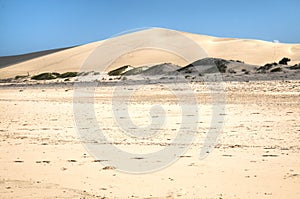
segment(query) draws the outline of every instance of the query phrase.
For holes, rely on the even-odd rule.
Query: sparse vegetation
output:
[[[79,74],[76,72],[67,72],[60,74],[58,72],[57,78],[66,78],[75,77]]]
[[[234,74],[237,72],[233,69],[228,69],[228,72]]]
[[[300,62],[299,64],[295,64],[294,66],[289,67],[289,69],[293,70],[297,70],[300,69]]]
[[[271,67],[279,65],[275,62],[272,63],[268,63],[263,66],[267,68],[269,68],[267,70],[271,68]]]
[[[43,73],[36,75],[32,76],[31,79],[36,80],[51,80],[59,78],[68,78],[75,77],[79,74],[76,72],[68,72],[60,74],[61,73],[53,72],[51,73],[49,72],[45,73]]]
[[[230,61],[234,62],[243,63],[245,62],[240,60],[235,60],[231,59]]]
[[[56,79],[57,77],[57,75],[54,75],[57,73],[40,73],[42,74],[35,75],[31,77],[31,79],[36,80],[49,80]]]
[[[78,76],[85,76],[89,75],[89,72],[81,72],[76,75]]]
[[[125,65],[127,66],[123,66],[114,70],[108,72],[108,75],[111,76],[117,76],[121,75],[127,71],[127,70],[133,68],[129,65]]]
[[[279,65],[275,62],[271,63],[268,63],[263,66],[262,66],[257,69],[258,72],[264,73],[268,70],[269,70],[274,66],[275,66]]]
[[[286,63],[292,60],[290,59],[285,57],[279,61],[279,64],[286,65],[288,64]]]
[[[276,68],[275,68],[269,71],[272,72],[281,72],[282,70],[282,68],[278,67]]]
[[[221,60],[216,60],[215,63],[220,73],[225,73],[227,68],[227,67],[223,61]]]
[[[19,79],[23,79],[29,76],[27,75],[19,75],[15,76],[16,81],[17,80]]]

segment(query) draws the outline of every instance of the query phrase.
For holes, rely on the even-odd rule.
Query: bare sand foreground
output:
[[[200,114],[201,119],[197,131],[197,138],[184,156],[180,157],[178,161],[166,168],[159,171],[140,175],[136,175],[120,172],[113,168],[105,170],[101,161],[110,161],[101,159],[96,160],[87,153],[76,132],[73,115],[73,87],[60,85],[55,87],[45,85],[37,86],[6,86],[0,87],[0,194],[1,198],[105,198],[265,198],[300,198],[300,127],[299,123],[300,103],[300,81],[281,81],[225,82],[226,96],[226,112],[223,131],[220,136],[214,150],[204,160],[199,160],[199,153],[211,121],[211,102],[204,85],[200,83],[192,83],[198,103],[199,109],[204,110]],[[133,119],[140,125],[147,124],[148,107],[158,103],[164,107],[171,119],[171,122],[162,133],[147,140],[132,139],[117,135],[122,134],[115,124],[110,109],[113,86],[101,86],[97,88],[95,97],[96,101],[95,110],[99,122],[107,126],[106,133],[117,146],[126,150],[140,153],[166,146],[176,133],[177,123],[171,123],[180,119],[179,106],[175,101],[176,96],[170,94],[166,85],[157,84],[144,86],[143,95],[136,95],[132,100]]]

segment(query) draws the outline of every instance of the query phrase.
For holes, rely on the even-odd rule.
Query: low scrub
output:
[[[282,68],[278,67],[279,68],[275,68],[271,70],[269,71],[271,72],[281,72],[282,70]]]
[[[15,78],[16,80],[21,79],[27,78],[29,76],[27,75],[19,75],[15,76]]]
[[[36,80],[51,80],[59,78],[68,78],[75,77],[79,74],[76,72],[66,72],[61,74],[56,72],[51,72],[53,73],[45,72],[47,73],[43,73],[36,75],[32,76],[31,79]]]
[[[289,58],[284,57],[284,58],[279,61],[279,64],[286,65],[288,65],[286,64],[292,60]]]
[[[108,72],[108,75],[111,76],[118,76],[122,75],[126,72],[132,69],[132,66],[128,65],[123,66],[121,67]]]
[[[76,72],[67,72],[57,75],[57,78],[66,78],[75,77],[79,74]]]
[[[50,80],[58,78],[56,77],[58,76],[54,73],[40,73],[42,74],[35,75],[31,77],[31,79],[36,80]]]

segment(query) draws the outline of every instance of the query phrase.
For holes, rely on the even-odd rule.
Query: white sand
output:
[[[84,197],[91,198],[95,196],[113,198],[127,198],[131,197],[144,198],[158,197],[167,198],[300,198],[300,153],[299,136],[300,130],[298,122],[300,108],[299,81],[274,81],[270,82],[226,83],[227,99],[224,131],[221,135],[217,145],[211,154],[204,160],[198,159],[200,149],[210,122],[210,99],[201,83],[193,84],[199,105],[202,109],[201,122],[198,128],[199,133],[194,144],[182,158],[172,165],[161,171],[142,175],[133,175],[111,170],[102,170],[103,165],[92,158],[85,150],[76,133],[73,119],[72,98],[72,88],[66,87],[58,88],[47,88],[43,87],[31,88],[0,88],[0,109],[2,113],[0,117],[0,192],[1,198],[42,198],[47,197],[72,198]],[[172,138],[173,131],[167,130],[161,135],[148,140],[149,145],[129,139],[124,142],[124,135],[113,124],[113,119],[110,111],[112,87],[98,87],[96,94],[96,112],[99,119],[107,125],[106,133],[120,143],[119,147],[136,152],[155,149],[159,142],[163,148],[168,138]],[[178,116],[175,111],[177,105],[174,101],[174,95],[170,95],[163,87],[153,85],[146,87],[149,91],[132,99],[134,115],[143,117],[136,121],[145,125],[148,112],[146,107],[158,102],[168,110],[174,121]],[[170,125],[169,129],[178,127]]]

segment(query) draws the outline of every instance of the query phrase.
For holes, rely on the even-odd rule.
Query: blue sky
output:
[[[198,0],[0,0],[0,56],[18,54],[88,43],[94,41],[105,39],[121,32],[136,28],[147,27],[160,27],[214,36],[258,39],[271,41],[276,40],[286,43],[300,43],[300,0],[254,0],[250,1],[236,0],[208,0],[204,1]]]

